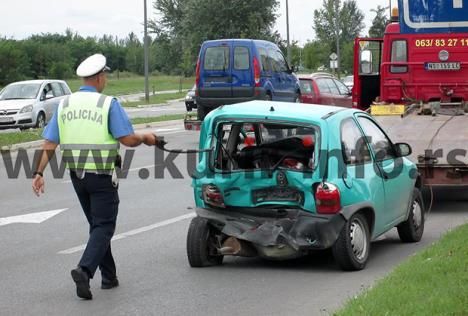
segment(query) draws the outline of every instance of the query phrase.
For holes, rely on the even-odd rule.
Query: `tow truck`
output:
[[[398,7],[392,10],[392,17],[382,38],[359,38],[355,39],[353,107],[368,111],[377,119],[393,141],[409,143],[413,150],[411,158],[417,165],[425,186],[443,185],[460,186],[468,186],[468,39],[468,7],[461,1],[439,1],[435,0],[419,1],[399,0]]]

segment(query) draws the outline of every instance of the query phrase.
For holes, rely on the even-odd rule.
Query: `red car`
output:
[[[352,108],[352,95],[350,90],[340,81],[331,75],[326,73],[315,73],[315,74],[299,76],[301,88],[301,103],[317,104],[339,106]]]

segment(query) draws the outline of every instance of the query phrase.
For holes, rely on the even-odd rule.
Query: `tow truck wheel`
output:
[[[424,231],[425,215],[424,203],[423,202],[422,195],[419,189],[414,188],[413,192],[411,208],[410,213],[408,219],[404,222],[397,226],[398,233],[401,241],[404,242],[417,242],[421,240]]]
[[[336,242],[332,248],[333,254],[336,261],[343,270],[348,271],[362,270],[365,266],[368,260],[370,245],[370,235],[367,220],[362,214],[355,214],[348,221],[343,228]]]
[[[224,256],[217,254],[216,243],[215,228],[210,225],[207,220],[199,217],[193,218],[189,227],[187,238],[187,254],[189,263],[191,267],[203,267],[223,264],[222,263]]]

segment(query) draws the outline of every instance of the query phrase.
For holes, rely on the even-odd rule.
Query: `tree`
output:
[[[388,7],[383,7],[379,5],[376,9],[372,9],[371,12],[374,12],[376,15],[372,21],[372,25],[369,30],[369,37],[379,37],[377,38],[383,37],[387,25],[389,21],[387,15],[387,13]]]
[[[183,53],[177,55],[179,68],[184,72],[189,71],[193,73],[199,48],[203,41],[224,38],[251,38],[271,40],[273,36],[272,28],[276,19],[276,10],[278,6],[278,0],[232,0],[228,1],[210,0],[155,0],[154,7],[158,13],[158,21],[152,21],[150,27],[159,39],[164,35],[171,45]]]
[[[323,0],[322,8],[314,11],[314,23],[313,27],[316,33],[317,39],[322,46],[323,47],[329,47],[328,55],[333,52],[337,52],[337,43],[336,39],[338,35],[340,46],[343,47],[348,43],[353,42],[356,37],[359,37],[365,26],[363,22],[364,20],[364,14],[358,7],[355,0],[351,0],[343,2],[340,0]],[[344,70],[348,71],[351,69],[345,68]],[[343,62],[342,57],[340,62]]]
[[[306,43],[303,49],[302,55],[304,67],[313,71],[315,71],[323,65],[328,65],[329,61],[329,52],[330,50],[326,43],[318,41],[314,41]]]
[[[30,62],[28,57],[23,50],[19,46],[17,41],[11,40],[0,39],[0,86],[2,86],[12,82],[25,79],[30,76],[30,68],[29,66]]]

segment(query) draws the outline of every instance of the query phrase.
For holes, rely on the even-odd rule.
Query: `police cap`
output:
[[[82,62],[78,67],[76,71],[76,73],[79,77],[83,77],[84,78],[93,76],[101,72],[106,71],[110,71],[110,67],[106,66],[106,61],[107,61],[105,56],[101,54],[96,54],[89,57]]]

